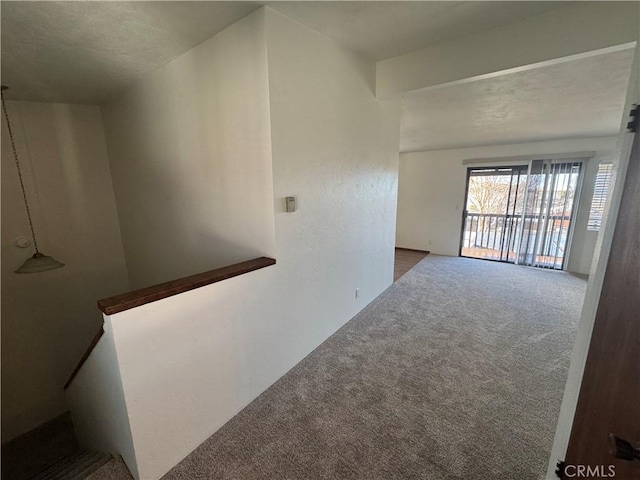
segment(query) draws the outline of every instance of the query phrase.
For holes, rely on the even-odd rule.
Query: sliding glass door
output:
[[[580,161],[551,161],[535,160],[526,165],[502,167],[468,168],[466,198],[460,250],[461,256],[521,264],[545,268],[562,269],[570,239],[573,216],[582,166]]]
[[[512,262],[516,260],[516,248],[519,236],[519,227],[523,211],[524,199],[526,190],[527,166],[512,166],[514,167],[472,168],[468,169],[465,218],[460,252],[462,256]]]

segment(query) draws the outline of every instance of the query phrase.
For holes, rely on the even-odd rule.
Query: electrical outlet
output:
[[[360,290],[361,289],[357,288],[355,290],[355,298],[358,299],[360,294]]]

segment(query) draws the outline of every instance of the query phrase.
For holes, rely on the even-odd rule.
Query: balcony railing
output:
[[[569,230],[570,218],[565,215],[551,215],[491,214],[467,213],[462,242],[461,255],[469,257],[480,258],[515,263],[518,257],[518,262],[548,268],[561,269],[563,265],[564,254]]]

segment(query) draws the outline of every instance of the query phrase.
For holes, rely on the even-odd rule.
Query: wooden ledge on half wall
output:
[[[254,271],[275,264],[277,260],[266,257],[260,257],[251,260],[219,268],[182,278],[151,286],[106,298],[98,301],[98,307],[105,315],[110,315],[143,305],[227,279]]]
[[[98,301],[98,308],[105,314],[110,315],[156,301],[237,276],[245,274],[275,264],[277,260],[267,257],[261,257],[182,278],[148,287],[109,297]],[[101,326],[65,384],[63,389],[67,390],[104,333],[103,327]]]

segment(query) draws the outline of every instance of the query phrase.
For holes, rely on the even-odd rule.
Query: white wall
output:
[[[463,165],[462,161],[468,159],[595,151],[595,157],[588,161],[584,183],[574,227],[574,233],[567,270],[588,275],[597,233],[586,229],[597,165],[601,161],[616,161],[616,137],[598,137],[600,138],[567,140],[510,145],[405,153],[400,155],[398,206],[396,245],[400,247],[428,250],[435,254],[458,256],[465,192],[467,165]],[[494,165],[490,160],[485,165]]]
[[[253,15],[204,42],[127,88],[120,97],[102,108],[114,186],[128,270],[132,289],[167,281],[256,257],[274,255],[274,229],[266,49],[263,32],[258,27],[260,15]]]
[[[373,96],[374,65],[339,48],[328,39],[267,8],[248,16],[230,28],[253,29],[264,36],[268,50],[273,162],[274,194],[269,203],[275,211],[277,265],[116,314],[109,319],[112,325],[140,478],[151,479],[162,475],[365,306],[392,283],[397,181],[399,104],[382,104]],[[283,196],[297,195],[300,209],[294,213],[283,212]],[[361,298],[355,299],[355,288],[360,288]]]
[[[332,332],[391,284],[393,275],[400,113],[400,102],[381,102],[374,97],[375,65],[338,47],[321,35],[267,8],[270,93],[278,262],[296,277],[308,287],[306,300],[296,304],[301,312],[316,304],[326,319],[335,318],[334,324],[324,327],[310,319],[310,325],[322,336]],[[294,214],[284,214],[283,196],[298,195],[300,210]],[[360,287],[361,300],[357,303],[353,301],[355,287]]]
[[[98,107],[7,101],[40,250],[67,264],[63,269],[22,276],[13,272],[34,250],[15,247],[15,238],[30,234],[6,127],[3,119],[2,132],[2,440],[6,441],[33,428],[67,410],[62,387],[103,320],[95,305],[96,299],[128,289],[128,284],[100,112]]]
[[[81,445],[90,446],[91,450],[110,453],[122,456],[133,475],[137,475],[137,467],[129,422],[114,341],[112,326],[107,316],[104,323],[104,333],[65,392],[70,409],[77,439]]]

